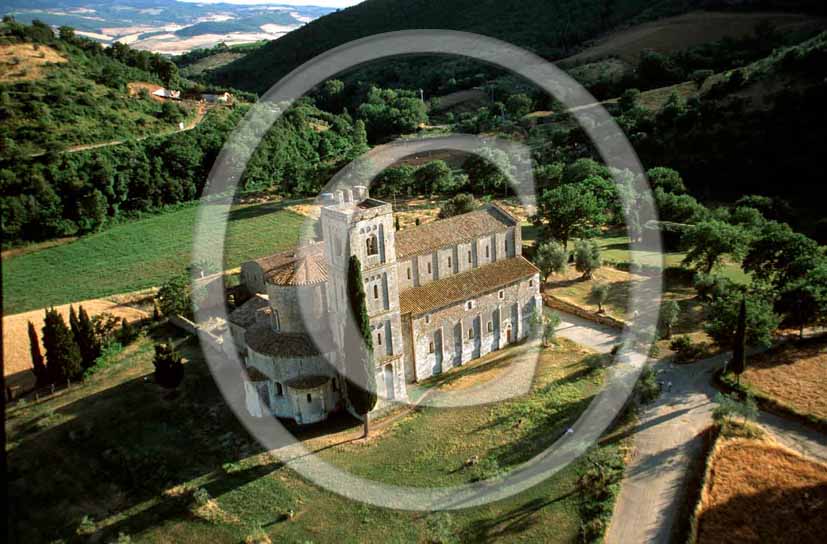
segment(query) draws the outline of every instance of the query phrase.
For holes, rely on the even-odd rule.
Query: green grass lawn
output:
[[[119,225],[70,243],[4,259],[3,289],[4,313],[12,314],[43,307],[133,291],[156,286],[173,275],[183,271],[190,263],[193,237],[198,207],[194,206]],[[283,209],[281,205],[269,203],[236,207],[231,211],[225,248],[225,268],[234,268],[247,260],[284,250],[297,241],[304,217]]]
[[[151,374],[152,338],[140,338],[115,363],[78,388],[43,403],[12,408],[6,423],[10,492],[17,510],[11,519],[22,541],[87,541],[74,535],[85,530],[97,541],[112,542],[120,532],[130,535],[133,543],[201,542],[238,543],[261,527],[273,542],[435,542],[449,532],[459,541],[578,542],[582,515],[579,475],[593,464],[582,458],[542,484],[511,498],[482,507],[443,514],[397,512],[350,501],[310,484],[260,449],[227,409],[193,343],[185,343],[181,350],[190,359],[179,397],[169,401],[145,375]],[[424,409],[398,420],[368,442],[346,442],[336,436],[308,438],[308,448],[320,449],[323,459],[368,478],[405,485],[436,486],[463,483],[482,476],[495,465],[505,469],[543,450],[585,406],[602,381],[601,371],[592,371],[582,362],[588,353],[565,341],[560,347],[543,353],[535,386],[527,396],[495,405],[455,410]],[[616,467],[623,463],[622,428],[591,452],[591,458]],[[327,424],[345,434],[359,429],[355,420]],[[481,461],[476,467],[463,468],[464,461],[477,454]],[[193,490],[206,490],[204,503],[194,502]],[[154,336],[162,338],[175,332],[161,329]]]

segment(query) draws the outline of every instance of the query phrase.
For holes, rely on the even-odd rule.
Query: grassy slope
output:
[[[101,233],[83,238],[71,243],[5,259],[3,263],[3,286],[4,312],[11,314],[51,305],[133,291],[158,285],[173,274],[184,271],[190,260],[192,241],[198,207],[193,206],[113,227]],[[238,267],[243,261],[273,253],[286,248],[297,240],[304,218],[272,204],[236,207],[230,217],[225,248],[226,268]]]
[[[62,54],[67,62],[43,65],[36,68],[26,67],[7,73],[0,87],[8,117],[3,122],[5,129],[24,155],[44,151],[44,142],[53,142],[63,147],[84,144],[90,144],[150,135],[176,129],[178,124],[160,120],[161,104],[154,99],[128,96],[127,90],[117,90],[95,81],[99,67],[96,61],[70,45]],[[0,46],[0,57],[5,63],[7,58],[23,58],[16,51],[25,46],[18,44]],[[150,79],[149,75],[139,70],[124,68],[124,72],[139,80]],[[40,45],[35,55],[55,51],[48,46]]]
[[[200,356],[190,343],[182,347],[190,360],[181,394],[175,401],[162,400],[157,387],[142,378],[151,371],[151,339],[140,339],[114,364],[77,389],[41,404],[13,408],[7,423],[11,493],[20,509],[14,518],[25,542],[72,536],[84,515],[91,517],[102,541],[111,541],[120,532],[132,535],[132,542],[238,542],[261,525],[275,542],[422,542],[432,540],[432,516],[386,510],[357,504],[315,487],[259,450],[224,405]],[[468,481],[476,475],[475,469],[457,470],[470,455],[491,456],[507,466],[541,450],[580,411],[601,381],[600,375],[586,370],[582,360],[587,353],[566,342],[560,348],[544,353],[535,390],[527,397],[495,406],[453,410],[425,410],[400,421],[366,444],[345,442],[337,435],[307,440],[312,451],[325,447],[322,458],[371,478],[421,486]],[[581,460],[534,488],[505,501],[451,514],[453,532],[466,541],[497,539],[575,543],[580,523],[578,474],[587,464]],[[201,486],[216,500],[212,509],[192,511],[190,493]],[[598,450],[602,460],[615,462],[622,453],[622,441],[612,436]],[[358,424],[348,419],[337,426],[348,434],[358,430]],[[156,333],[161,339],[175,332],[163,330]],[[291,522],[285,518],[291,509],[296,514]],[[517,429],[513,424],[518,418],[525,422]]]

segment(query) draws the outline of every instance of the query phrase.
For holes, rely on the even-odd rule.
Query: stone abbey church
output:
[[[228,331],[244,360],[246,405],[253,417],[275,416],[306,424],[322,421],[330,414],[345,407],[340,349],[345,331],[341,317],[349,308],[346,293],[347,266],[351,255],[356,255],[361,263],[368,312],[373,338],[379,406],[407,399],[407,383],[415,383],[527,338],[534,309],[540,307],[539,270],[522,256],[520,223],[496,203],[470,213],[395,232],[392,204],[368,197],[367,189],[359,186],[323,195],[320,221],[322,241],[243,264],[241,272],[242,282],[254,296],[230,315]]]

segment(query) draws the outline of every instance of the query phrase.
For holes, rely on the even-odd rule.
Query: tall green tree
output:
[[[28,333],[30,345],[30,351],[33,368],[33,372],[36,378],[36,387],[41,387],[47,384],[49,381],[48,371],[41,350],[40,342],[35,328],[32,322],[28,321]]]
[[[437,160],[429,162],[417,169],[414,176],[417,188],[421,193],[432,194],[450,192],[454,190],[454,178],[452,170],[444,160]]]
[[[67,326],[62,315],[53,308],[46,310],[43,331],[43,343],[45,348],[48,374],[51,383],[61,383],[69,379],[77,379],[81,377],[83,371],[81,354],[70,330]]]
[[[747,319],[746,298],[744,297],[741,301],[739,312],[733,347],[733,355],[730,364],[730,370],[736,374],[739,384],[741,375],[746,369],[746,339]]]
[[[780,319],[774,311],[773,304],[763,293],[752,292],[746,297],[738,290],[733,289],[710,303],[706,315],[708,316],[703,328],[719,346],[729,347],[733,345],[735,341],[740,311],[741,302],[746,298],[746,341],[747,345],[763,347],[769,347],[772,342],[772,333],[779,327]]]
[[[78,328],[76,340],[81,353],[83,368],[86,369],[94,365],[96,359],[101,355],[101,348],[100,341],[96,333],[95,328],[88,314],[84,308],[80,305],[78,315]]]
[[[752,241],[743,262],[744,271],[751,272],[754,278],[771,283],[777,288],[790,284],[794,281],[807,275],[823,257],[821,250],[818,243],[804,235],[793,231],[787,224],[770,221],[762,228],[760,236]]]
[[[587,236],[593,234],[604,221],[604,206],[593,192],[586,190],[578,184],[573,183],[562,185],[544,192],[538,203],[538,213],[533,220],[545,234],[544,238],[558,240],[566,249],[570,238],[580,236]]]
[[[355,412],[364,418],[364,438],[369,436],[369,413],[376,406],[377,400],[375,373],[375,365],[373,355],[373,342],[367,310],[366,300],[360,262],[357,256],[353,255],[349,260],[347,283],[347,292],[351,313],[359,332],[359,337],[346,342],[346,363],[348,370],[348,398]]]
[[[699,223],[685,233],[682,240],[688,251],[683,261],[684,266],[694,266],[705,274],[710,274],[715,266],[719,264],[724,256],[728,255],[737,260],[742,259],[747,252],[749,240],[747,232],[740,227],[717,220],[709,220]]]
[[[787,321],[799,329],[799,337],[803,339],[805,327],[827,322],[827,262],[822,261],[811,270],[806,276],[793,280],[788,284],[783,286],[776,305],[776,309],[786,316]]]
[[[80,344],[80,329],[78,316],[76,311],[72,305],[70,305],[69,322],[70,329],[72,333],[76,343]]]

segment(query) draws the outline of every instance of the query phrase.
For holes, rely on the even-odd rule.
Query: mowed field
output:
[[[115,226],[98,234],[81,238],[70,243],[3,259],[3,310],[5,315],[13,314],[49,306],[131,292],[157,286],[175,274],[183,272],[191,262],[192,247],[198,207],[194,206]],[[301,227],[306,218],[286,210],[279,202],[234,207],[229,216],[227,238],[225,244],[225,269],[237,268],[242,262],[287,249],[298,240]]]
[[[742,376],[742,381],[757,392],[802,415],[810,415],[827,422],[827,340],[809,340],[803,344],[790,344],[750,358],[747,369]]]
[[[827,529],[827,466],[804,458],[785,448],[761,440],[740,438],[719,441],[714,449],[697,513],[697,544],[722,544],[765,543],[814,544],[823,542]]]
[[[730,12],[706,12],[698,11],[634,26],[630,28],[609,34],[581,52],[561,61],[564,65],[569,65],[614,56],[636,67],[641,52],[648,49],[664,52],[673,52],[715,41],[728,37],[739,37],[751,34],[761,21],[770,21],[780,32],[792,32],[802,30],[815,30],[827,27],[827,20],[809,15],[771,12],[734,13]]]
[[[32,364],[28,331],[28,322],[34,325],[41,343],[41,353],[45,353],[45,349],[42,345],[42,332],[44,313],[41,309],[3,317],[3,369],[7,387],[18,388],[25,390],[33,386],[35,382],[34,374],[31,372]],[[75,305],[76,311],[81,304],[92,318],[103,313],[108,313],[120,318],[124,318],[131,322],[148,317],[149,313],[131,304],[113,300],[98,299],[83,301]],[[69,319],[70,305],[62,305],[55,307],[63,316],[67,323]],[[153,296],[150,292],[147,296]]]
[[[624,428],[619,428],[589,454],[540,484],[514,497],[478,508],[435,514],[401,512],[360,504],[315,486],[258,446],[226,406],[194,341],[187,341],[179,346],[187,360],[185,378],[178,396],[169,400],[151,380],[153,340],[178,333],[162,328],[130,345],[112,364],[79,387],[43,402],[11,408],[6,421],[10,492],[18,511],[10,521],[23,542],[37,542],[58,539],[111,542],[124,532],[136,543],[203,542],[383,542],[510,541],[569,543],[579,541],[583,496],[578,476],[598,464],[619,478],[624,454]],[[345,415],[298,433],[307,448],[330,463],[373,480],[424,487],[463,483],[491,476],[533,456],[553,442],[582,411],[602,384],[603,376],[584,361],[591,353],[563,340],[556,349],[543,350],[533,388],[527,395],[495,405],[445,410],[421,409],[383,425],[381,420],[374,421],[375,433],[369,441],[355,440],[361,425]],[[474,455],[481,461],[473,467],[464,463]],[[268,540],[246,539],[266,532]],[[477,373],[482,369],[473,366],[459,371]]]

